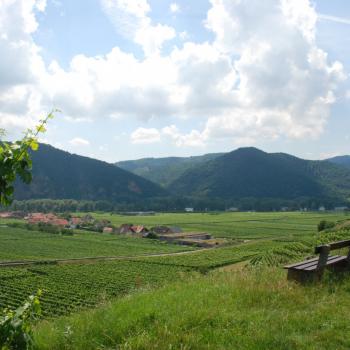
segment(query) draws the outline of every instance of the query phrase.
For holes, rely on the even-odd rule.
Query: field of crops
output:
[[[157,214],[153,216],[126,216],[114,214],[110,214],[90,213],[96,218],[109,220],[116,226],[125,223],[142,224],[147,226],[162,225],[178,226],[187,231],[206,231],[213,234],[217,237],[222,237],[238,239],[273,238],[291,236],[307,236],[316,232],[317,224],[323,219],[334,221],[349,219],[350,215],[346,213],[324,212],[326,213],[305,212],[251,213],[246,212],[242,213],[183,213],[178,214],[173,213]]]
[[[176,266],[162,266],[133,261],[115,261],[111,262],[101,262],[90,264],[39,266],[24,268],[0,268],[0,309],[7,306],[16,307],[23,303],[29,294],[34,293],[39,289],[43,290],[42,302],[43,316],[48,317],[68,314],[82,308],[92,307],[113,297],[129,293],[138,288],[163,284],[167,281],[181,277],[188,269]]]
[[[187,250],[191,249],[181,246],[168,244],[154,240],[129,237],[113,235],[78,231],[74,236],[64,236],[47,233],[26,230],[18,228],[4,227],[0,227],[0,240],[1,244],[0,253],[0,261],[53,259],[72,258],[107,256],[131,256],[156,253],[166,253]]]
[[[349,218],[345,214],[293,213],[235,213],[209,214],[160,214],[153,216],[137,217],[92,213],[95,218],[106,218],[116,225],[124,223],[144,224],[148,226],[163,224],[180,226],[186,231],[205,231],[213,234],[217,237],[226,237],[231,239],[231,245],[207,250],[195,251],[185,254],[169,256],[145,257],[144,255],[156,253],[174,253],[187,249],[183,246],[172,245],[154,240],[80,231],[71,237],[0,226],[0,261],[8,261],[28,259],[35,260],[111,256],[119,256],[130,257],[126,260],[81,264],[36,265],[13,268],[0,268],[0,308],[7,306],[14,307],[20,305],[27,296],[40,288],[44,291],[42,302],[44,317],[49,317],[72,313],[81,308],[92,307],[106,300],[131,292],[137,288],[162,284],[180,277],[188,273],[205,272],[211,269],[244,261],[249,261],[251,266],[262,264],[278,265],[305,257],[312,254],[312,248],[320,237],[316,235],[316,227],[320,220],[338,221]]]

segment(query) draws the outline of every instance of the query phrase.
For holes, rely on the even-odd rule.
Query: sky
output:
[[[33,128],[43,116],[54,108],[60,109],[40,140],[61,149],[110,162],[147,157],[188,156],[216,152],[227,152],[240,147],[254,146],[269,152],[284,152],[308,159],[320,159],[350,153],[350,1],[338,0],[144,0],[0,0],[0,128],[6,128],[8,140],[18,139],[26,128]]]

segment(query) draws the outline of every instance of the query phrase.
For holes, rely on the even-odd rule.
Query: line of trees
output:
[[[340,203],[336,200],[329,199],[307,198],[302,198],[294,200],[275,199],[267,198],[263,199],[255,198],[227,199],[213,198],[178,197],[161,197],[132,201],[119,202],[115,203],[104,201],[95,201],[64,199],[60,200],[48,199],[42,199],[15,201],[7,208],[2,208],[3,211],[7,210],[29,212],[56,212],[60,213],[67,212],[92,212],[96,211],[109,212],[138,211],[147,211],[182,212],[187,207],[192,207],[197,211],[220,211],[229,210],[235,208],[241,211],[247,211],[251,210],[258,211],[272,211],[289,210],[293,211],[306,208],[309,210],[318,210],[322,205],[327,210],[332,210],[335,206],[346,205],[346,203]]]

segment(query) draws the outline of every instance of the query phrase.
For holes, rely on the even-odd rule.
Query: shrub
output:
[[[335,223],[330,221],[322,220],[318,225],[318,232],[328,229],[334,228],[335,227]]]
[[[32,325],[33,321],[37,320],[41,313],[41,310],[39,298],[41,295],[41,291],[39,290],[36,295],[31,295],[25,303],[15,310],[5,309],[2,316],[0,318],[0,340],[1,350],[8,350],[12,349],[17,350],[27,350],[34,348]]]

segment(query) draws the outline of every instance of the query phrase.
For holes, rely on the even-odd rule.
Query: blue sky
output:
[[[42,140],[62,149],[112,162],[120,160],[148,157],[197,155],[212,152],[228,151],[244,146],[254,146],[270,152],[286,152],[305,158],[316,159],[341,154],[350,154],[350,82],[350,3],[342,0],[265,0],[166,1],[156,0],[13,0],[0,0],[3,10],[0,14],[0,88],[0,126],[7,129],[10,138],[16,138],[25,127],[35,125],[39,117],[54,106],[62,110],[50,124]]]

